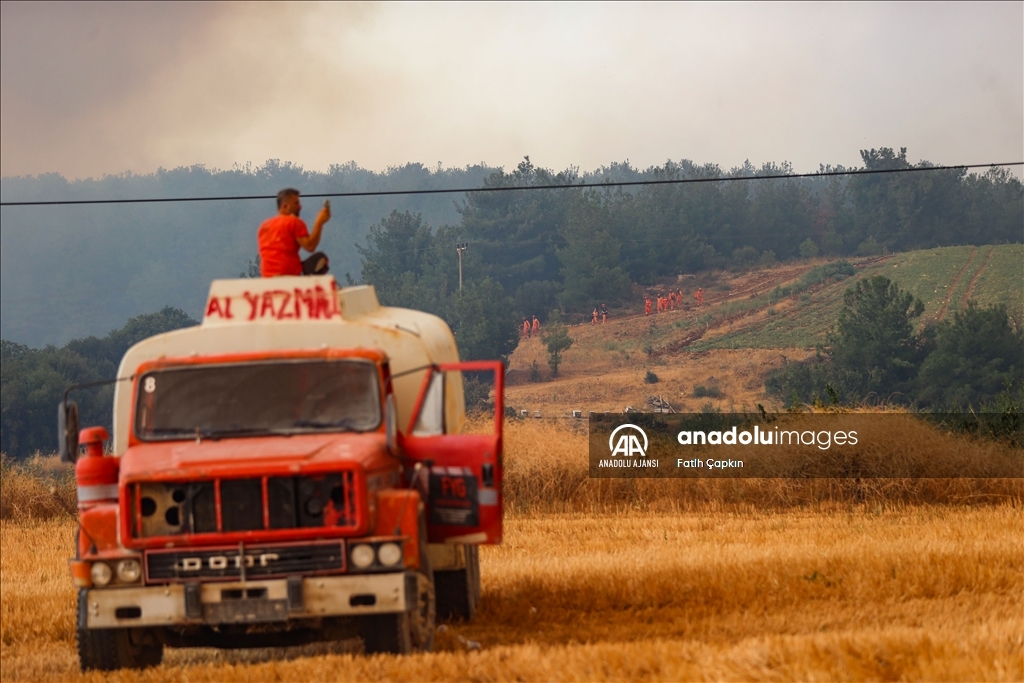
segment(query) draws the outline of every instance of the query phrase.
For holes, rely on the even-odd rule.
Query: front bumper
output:
[[[406,611],[415,600],[415,576],[407,573],[396,573],[311,578],[293,577],[284,579],[237,582],[197,583],[160,586],[82,590],[80,594],[79,626],[83,628],[110,628],[216,624],[239,624],[286,621],[290,619],[394,613]]]

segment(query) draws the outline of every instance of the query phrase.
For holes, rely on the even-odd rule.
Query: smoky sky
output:
[[[57,172],[73,179],[198,164],[217,169],[280,158],[318,171],[350,160],[377,171],[409,162],[458,166],[480,162],[511,167],[526,154],[543,167],[592,169],[619,160],[641,167],[681,158],[724,165],[790,161],[798,171],[815,171],[819,163],[857,165],[861,148],[907,146],[910,158],[943,163],[1018,161],[1024,156],[1024,7],[1023,3],[797,4],[509,4],[35,3],[3,2],[2,7],[2,81],[0,85],[0,171],[5,176]]]

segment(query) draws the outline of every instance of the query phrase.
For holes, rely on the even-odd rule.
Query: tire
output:
[[[427,572],[415,572],[417,591],[417,599],[415,607],[408,612],[409,625],[413,649],[417,651],[428,652],[432,650],[435,635],[436,623],[436,598],[435,587],[432,576],[427,566]],[[423,557],[427,557],[424,552]]]
[[[362,618],[364,649],[367,654],[384,653],[405,655],[420,651],[426,652],[432,649],[435,632],[436,609],[433,585],[426,574],[416,571],[405,574],[410,581],[415,580],[417,588],[417,599],[415,607],[402,613],[375,615]]]
[[[415,585],[416,600],[412,608],[401,613],[364,616],[362,623],[362,635],[366,654],[385,653],[406,655],[418,651],[431,651],[434,642],[436,619],[436,602],[434,581],[426,550],[426,527],[425,518],[421,509],[420,520],[420,566],[418,570],[405,572],[407,584]]]
[[[145,629],[118,628],[112,629],[88,629],[81,625],[85,623],[85,598],[87,594],[84,590],[80,592],[77,637],[77,643],[80,667],[83,672],[91,670],[111,671],[125,668],[140,669],[157,666],[161,663],[163,655],[163,644]]]
[[[404,612],[396,614],[389,614],[375,615],[364,617],[362,625],[364,649],[367,654],[384,653],[405,655],[413,653],[412,636],[408,612]]]
[[[465,545],[466,567],[458,570],[440,571],[435,573],[435,585],[438,619],[453,620],[471,621],[475,615],[479,602],[481,590],[480,583],[479,550],[477,545]]]

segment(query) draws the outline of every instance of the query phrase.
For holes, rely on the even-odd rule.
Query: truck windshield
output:
[[[193,437],[214,438],[335,431],[369,431],[377,428],[381,420],[381,414],[377,369],[373,363],[359,360],[324,360],[319,359],[220,365],[201,365],[158,370],[144,374],[138,381],[135,430],[138,438],[145,440],[173,440]]]

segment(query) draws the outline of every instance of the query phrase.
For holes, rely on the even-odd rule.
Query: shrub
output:
[[[857,251],[858,255],[863,256],[872,256],[880,254],[883,252],[883,247],[872,237],[870,237],[858,246]]]
[[[749,266],[756,262],[758,258],[757,250],[751,246],[739,247],[732,252],[732,258],[734,266],[742,267]]]
[[[552,371],[552,376],[558,377],[558,368],[562,360],[561,352],[567,350],[572,344],[574,340],[569,335],[567,329],[561,320],[560,312],[556,308],[549,316],[549,322],[546,332],[542,333],[542,339],[549,353],[548,364]]]
[[[810,238],[808,238],[799,245],[799,252],[801,257],[807,259],[816,257],[819,252],[818,245]]]
[[[541,377],[538,363],[535,359],[531,365],[529,380],[536,383],[541,381]]]
[[[464,380],[463,384],[465,405],[467,413],[476,413],[493,414],[494,406],[493,400],[490,399],[491,383],[478,377],[464,376]]]
[[[1005,387],[1020,386],[1020,378],[1024,376],[1024,333],[1011,325],[1005,305],[981,307],[971,300],[966,310],[956,312],[951,318],[938,323],[935,348],[921,366],[918,381],[918,395],[921,403],[934,407],[950,407],[954,406],[979,408],[983,404],[995,400]]]

